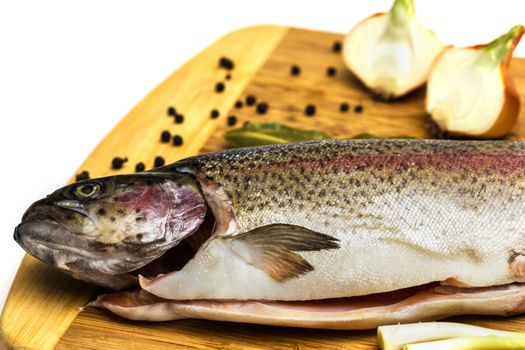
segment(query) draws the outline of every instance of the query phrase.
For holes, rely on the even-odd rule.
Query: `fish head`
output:
[[[90,180],[83,180],[59,189],[53,193],[31,205],[24,214],[21,222],[15,230],[14,238],[29,254],[70,274],[79,279],[111,288],[119,289],[136,284],[136,278],[127,274],[149,263],[193,233],[203,222],[207,207],[199,187],[194,179],[188,175],[178,174],[142,173],[131,175],[120,175]]]

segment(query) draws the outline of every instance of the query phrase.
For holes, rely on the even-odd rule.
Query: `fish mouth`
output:
[[[56,247],[60,246],[60,249],[67,251],[69,247],[64,243],[65,237],[74,237],[75,233],[70,229],[61,223],[61,217],[66,216],[70,210],[66,209],[60,209],[54,205],[46,198],[33,203],[26,211],[23,216],[21,222],[15,229],[13,238],[23,248],[30,253],[30,248],[33,243],[46,246],[49,245]]]
[[[371,329],[380,325],[437,320],[453,316],[472,314],[507,316],[525,311],[525,283],[517,283],[488,287],[469,288],[444,285],[439,282],[433,282],[428,284],[381,293],[359,296],[341,298],[299,301],[247,300],[171,300],[158,297],[143,290],[136,290],[98,296],[89,306],[105,308],[120,316],[133,320],[162,321],[185,318],[202,318],[212,320],[310,328],[353,329]]]
[[[15,227],[15,228],[13,237],[16,242],[20,245],[21,244],[21,240],[20,225],[22,224],[20,224]]]
[[[15,241],[29,254],[45,263],[50,265],[71,276],[76,279],[82,280],[90,283],[113,289],[120,289],[132,287],[138,284],[137,278],[123,273],[115,273],[111,270],[112,264],[108,267],[103,263],[108,258],[108,254],[102,255],[86,249],[77,236],[71,233],[68,229],[57,222],[51,217],[45,219],[41,216],[39,221],[25,220],[15,228],[14,235]],[[53,235],[63,238],[59,241],[50,237]],[[101,271],[99,267],[107,267],[106,271]]]
[[[75,235],[68,228],[61,224],[51,215],[45,212],[39,212],[32,215],[31,218],[23,220],[15,229],[13,237],[16,242],[26,251],[36,257],[47,262],[53,263],[54,262],[43,258],[43,254],[37,253],[43,249],[57,254],[72,255],[87,258],[94,258],[93,254],[89,254],[85,249],[78,248]],[[62,237],[61,241],[54,238],[56,237]]]
[[[69,248],[55,243],[50,240],[50,237],[58,232],[65,232],[69,233],[69,231],[59,224],[50,216],[46,214],[42,214],[35,220],[23,220],[15,229],[13,237],[16,242],[25,250],[29,253],[39,258],[42,258],[36,252],[38,247],[43,247],[52,250],[58,250],[59,248],[65,251]]]
[[[89,267],[89,261],[100,260],[105,258],[91,251],[84,249],[78,238],[65,227],[50,217],[40,217],[38,221],[28,220],[24,221],[15,228],[14,237],[15,241],[29,254],[45,263],[55,267],[68,274],[76,276],[80,276],[79,279],[96,282],[97,278],[104,275],[103,273],[89,269],[90,268],[79,271],[74,267],[80,265]]]

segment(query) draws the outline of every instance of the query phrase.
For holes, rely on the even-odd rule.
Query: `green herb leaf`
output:
[[[231,130],[225,133],[224,136],[227,142],[234,147],[245,147],[266,145],[273,144],[282,144],[292,142],[329,139],[333,138],[332,136],[324,132],[313,130],[303,130],[305,129],[294,128],[277,123],[246,123],[243,127]]]
[[[242,127],[228,131],[223,136],[232,147],[246,147],[259,146],[273,144],[282,144],[291,142],[295,142],[315,140],[332,139],[334,137],[324,132],[316,130],[309,130],[294,128],[278,123],[247,123]],[[388,139],[392,138],[399,139],[413,139],[414,137],[404,135],[394,136],[386,136],[369,133],[361,133],[350,137],[352,139]]]

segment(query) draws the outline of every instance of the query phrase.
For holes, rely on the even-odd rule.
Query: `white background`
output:
[[[13,230],[29,204],[66,183],[89,153],[113,126],[146,94],[187,60],[227,32],[246,26],[258,24],[279,24],[337,32],[346,32],[364,16],[389,9],[390,0],[358,1],[345,0],[301,1],[270,0],[258,1],[198,1],[194,0],[176,1],[93,0],[89,1],[0,1],[0,254],[0,309],[3,304],[24,251],[12,240]],[[450,0],[414,0],[419,20],[432,29],[444,42],[459,46],[484,43],[507,31],[513,25],[525,22],[525,0],[478,1]],[[521,43],[515,54],[525,57],[525,43]]]

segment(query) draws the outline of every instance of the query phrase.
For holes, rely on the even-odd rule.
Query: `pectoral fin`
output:
[[[339,248],[338,239],[325,234],[319,233],[299,226],[283,224],[274,224],[255,229],[248,232],[224,238],[234,253],[241,257],[245,262],[258,268],[264,271],[272,278],[277,281],[282,282],[300,275],[314,270],[314,267],[307,261],[295,252],[306,251],[316,251]]]

